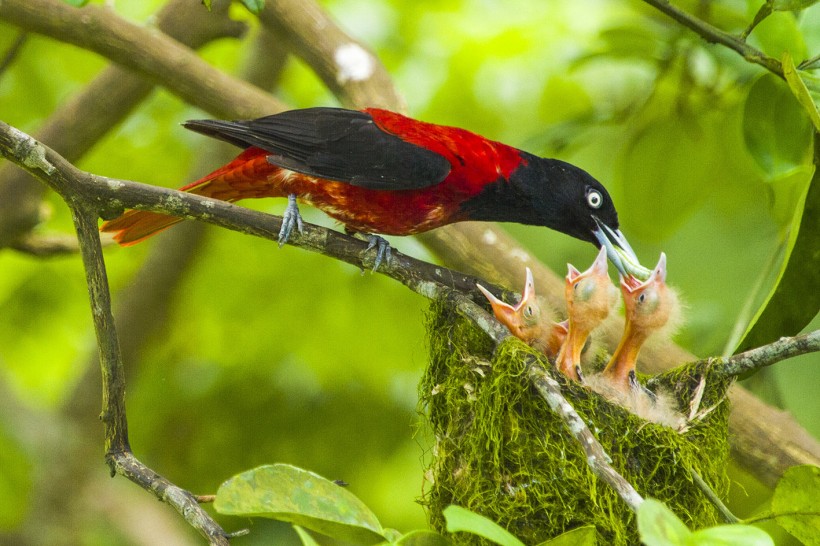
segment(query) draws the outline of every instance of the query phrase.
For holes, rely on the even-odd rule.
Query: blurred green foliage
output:
[[[643,261],[653,262],[662,249],[669,257],[669,279],[688,303],[687,321],[676,339],[698,355],[719,354],[741,333],[775,280],[795,203],[810,179],[809,123],[785,84],[726,50],[709,45],[641,3],[582,0],[567,2],[460,0],[326,0],[324,4],[349,31],[372,47],[386,64],[416,118],[464,127],[536,153],[577,163],[605,183],[619,207],[623,230]],[[347,482],[387,526],[405,530],[424,526],[424,511],[413,501],[421,494],[423,462],[430,443],[415,434],[416,385],[427,357],[423,337],[424,300],[393,282],[315,255],[214,229],[173,298],[171,319],[138,361],[125,363],[134,374],[127,391],[132,440],[137,455],[184,487],[213,492],[225,477],[255,465],[276,462],[292,463]],[[81,267],[76,257],[44,261],[5,251],[0,258],[0,383],[25,413],[56,414],[91,361],[94,341]],[[204,115],[160,89],[78,164],[95,173],[174,187],[189,181],[192,161],[203,149],[203,138],[185,132],[178,123]],[[27,131],[35,131],[58,105],[82,88],[106,64],[99,56],[38,36],[31,36],[12,66],[0,75],[0,119]],[[23,518],[31,469],[42,455],[30,446],[19,415],[5,411],[0,423],[0,530],[11,528]],[[818,356],[807,356],[766,371],[770,399],[793,411],[804,426],[820,436],[820,407],[816,393]],[[797,62],[820,51],[820,9],[816,6],[800,13],[774,12],[753,31],[748,41],[775,57],[788,50]],[[581,266],[594,258],[593,247],[542,229],[508,226],[537,256],[561,273],[568,261]],[[740,33],[762,4],[751,0],[677,3],[730,32]],[[295,108],[335,102],[302,63],[293,60],[285,70],[280,96]],[[115,298],[145,258],[150,244],[106,251]],[[205,59],[232,72],[248,50],[242,42],[224,39],[202,49]],[[114,8],[128,18],[143,22],[163,2],[120,0]],[[70,218],[59,198],[49,197],[53,217],[41,230],[71,232]],[[107,526],[96,523],[79,531],[77,543],[106,544]],[[0,21],[0,53],[6,50],[19,32]],[[393,245],[421,258],[426,253],[410,240],[396,239]],[[282,202],[262,202],[249,205],[280,214]],[[255,27],[253,18],[237,3],[231,12]],[[103,473],[102,457],[87,463]],[[319,213],[307,219],[330,225]]]

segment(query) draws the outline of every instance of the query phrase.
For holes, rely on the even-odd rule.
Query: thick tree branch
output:
[[[820,329],[809,333],[793,337],[786,337],[767,345],[756,348],[725,358],[716,358],[708,359],[712,364],[716,373],[720,376],[738,376],[774,364],[783,360],[808,353],[820,351]]]
[[[378,58],[363,44],[350,36],[334,22],[314,0],[268,0],[259,16],[260,21],[268,28],[286,37],[293,53],[308,63],[329,89],[348,107],[361,108],[371,106],[387,108],[396,111],[405,111],[405,102],[393,85],[391,78]]]
[[[736,52],[749,62],[760,65],[779,77],[784,78],[782,67],[780,62],[748,44],[743,40],[717,28],[694,16],[674,6],[667,0],[643,0],[648,4],[656,8],[682,25],[694,31],[708,42],[722,45]]]
[[[260,89],[214,68],[186,47],[160,32],[133,24],[118,16],[113,11],[102,6],[88,5],[82,8],[75,8],[60,0],[3,0],[0,4],[0,18],[29,31],[43,34],[100,54],[123,66],[142,74],[150,80],[163,86],[187,102],[220,117],[252,118],[286,109],[282,103]]]

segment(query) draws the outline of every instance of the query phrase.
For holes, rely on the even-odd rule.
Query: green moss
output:
[[[528,544],[536,544],[579,526],[595,524],[602,544],[639,544],[633,513],[611,488],[596,478],[588,466],[583,451],[561,421],[531,387],[524,364],[524,355],[535,355],[552,371],[545,358],[515,338],[506,339],[493,354],[490,339],[440,303],[433,303],[428,324],[431,359],[420,387],[420,400],[436,439],[430,474],[435,481],[424,498],[433,526],[444,533],[443,508],[455,503],[493,519]],[[727,432],[728,405],[723,397],[730,382],[722,380],[708,381],[701,407],[717,407],[684,434],[641,419],[586,388],[555,374],[568,400],[589,425],[613,460],[613,466],[645,496],[665,501],[692,529],[721,523],[717,512],[693,482],[688,468],[695,468],[720,497],[727,495],[728,481],[725,471],[728,455]],[[707,367],[677,369],[654,379],[653,384],[670,390],[687,415],[690,396]],[[486,543],[477,536],[459,533],[453,537],[459,544]]]

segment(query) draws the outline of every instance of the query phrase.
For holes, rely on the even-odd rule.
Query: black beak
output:
[[[641,265],[636,255],[621,231],[616,229],[614,230],[605,224],[596,217],[592,216],[595,222],[597,227],[593,230],[593,234],[603,248],[606,248],[608,258],[613,263],[623,277],[632,276],[642,280],[648,279],[651,273],[650,270]]]

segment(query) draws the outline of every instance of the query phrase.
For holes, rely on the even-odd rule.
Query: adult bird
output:
[[[348,232],[368,234],[371,247],[377,246],[376,266],[390,252],[386,241],[372,234],[411,235],[464,220],[511,222],[544,226],[608,249],[608,255],[622,273],[648,276],[619,230],[618,214],[606,189],[588,173],[563,161],[542,158],[462,129],[421,122],[390,111],[371,108],[360,111],[321,107],[284,112],[248,121],[195,120],[184,123],[186,128],[236,145],[245,149],[235,160],[180,190],[232,202],[247,198],[288,197],[288,202],[278,239],[284,245],[294,228],[303,229],[296,200],[313,205],[343,224]],[[132,245],[178,222],[182,219],[151,212],[132,210],[101,226],[103,232],[112,232],[120,245]]]

